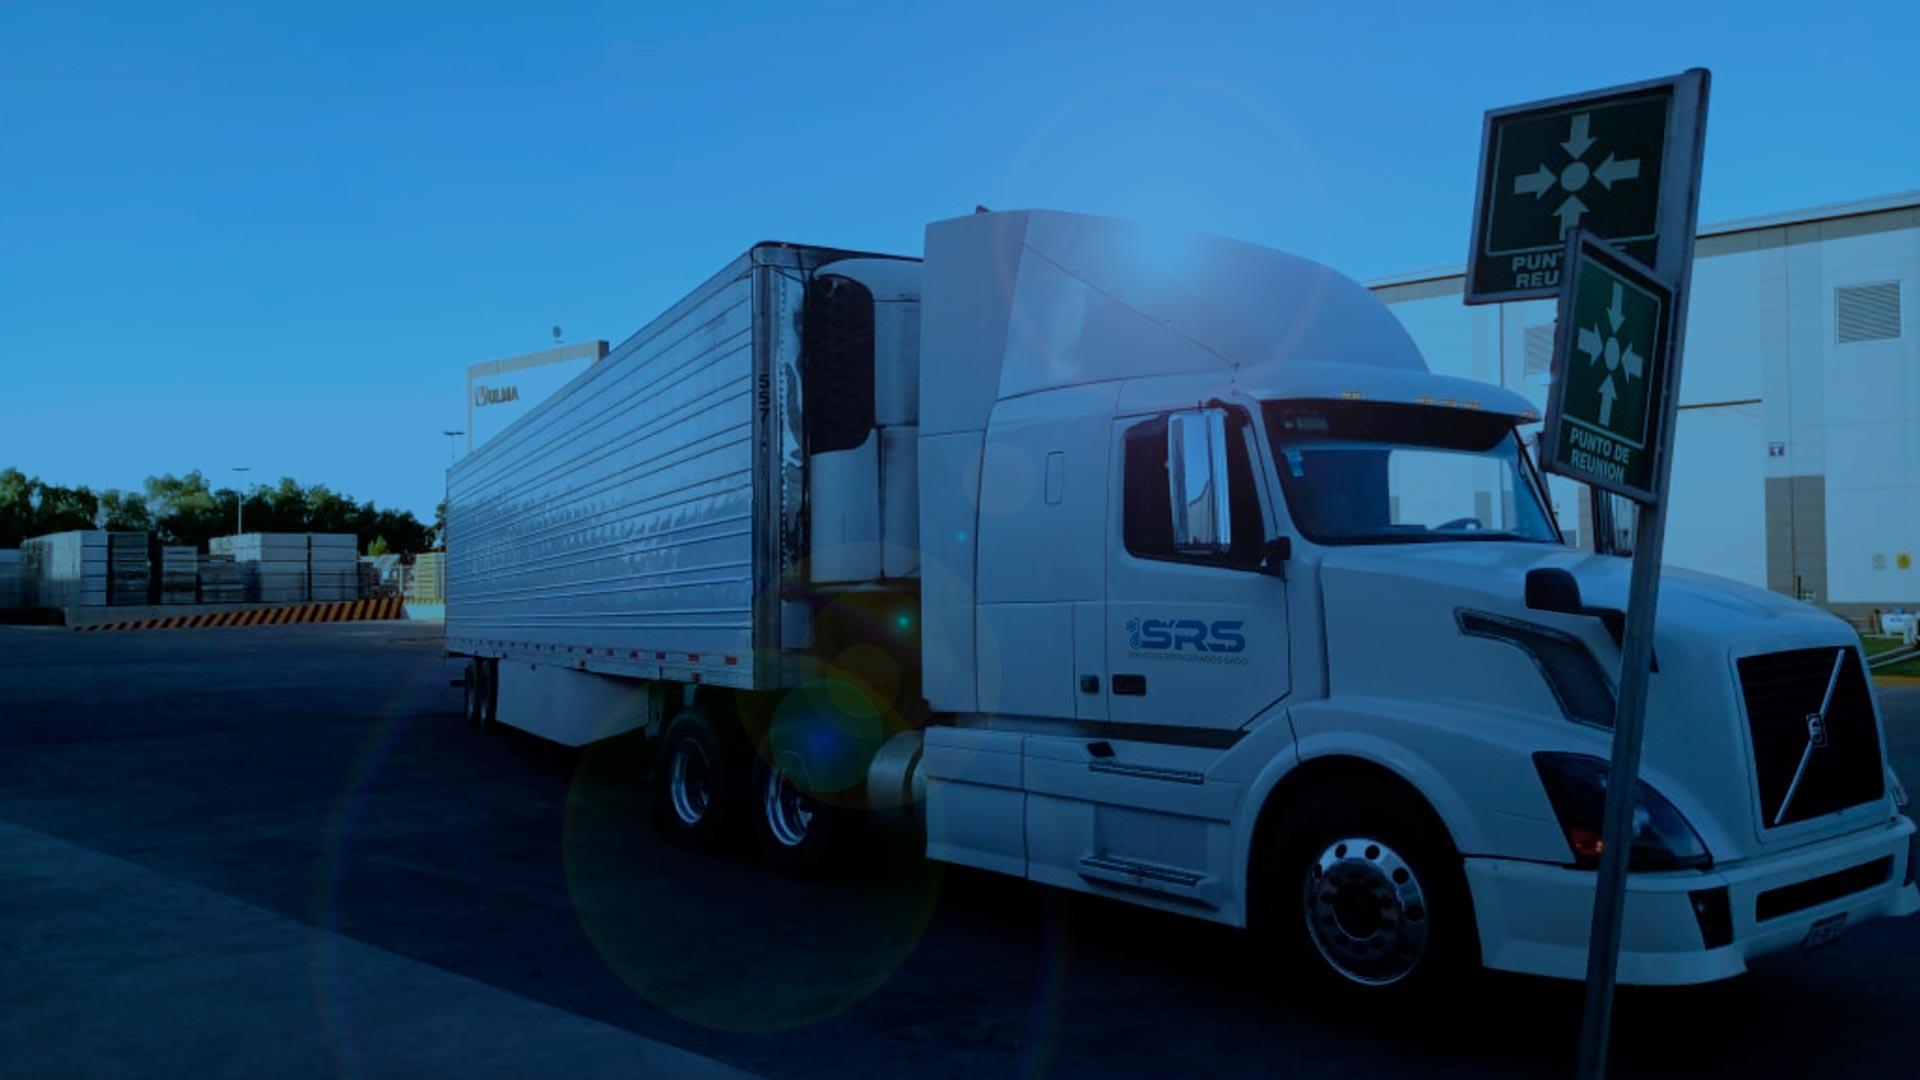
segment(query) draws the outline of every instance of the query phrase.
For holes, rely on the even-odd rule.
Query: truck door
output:
[[[1112,722],[1235,729],[1288,692],[1290,678],[1285,581],[1260,570],[1272,516],[1262,507],[1250,417],[1241,409],[1212,407],[1116,421],[1112,443],[1116,489],[1111,500],[1105,626],[1110,718]]]

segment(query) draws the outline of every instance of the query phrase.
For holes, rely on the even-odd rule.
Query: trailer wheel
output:
[[[832,867],[839,854],[842,834],[850,823],[848,811],[812,796],[810,776],[801,755],[791,750],[775,752],[769,741],[756,756],[751,803],[757,841],[763,856],[779,871],[797,876],[818,876]]]
[[[655,765],[655,818],[657,827],[670,839],[689,848],[710,850],[722,847],[733,832],[733,820],[743,800],[739,791],[740,770],[726,743],[705,715],[692,709],[679,714],[669,725]]]
[[[1321,995],[1364,1007],[1426,1001],[1475,971],[1477,934],[1461,861],[1443,827],[1422,802],[1396,784],[1367,780],[1312,790],[1284,810],[1264,852],[1257,924]]]

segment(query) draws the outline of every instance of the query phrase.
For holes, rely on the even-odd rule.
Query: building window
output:
[[[1554,343],[1555,322],[1526,326],[1523,332],[1524,379],[1530,384],[1545,385],[1551,383],[1551,368]]]

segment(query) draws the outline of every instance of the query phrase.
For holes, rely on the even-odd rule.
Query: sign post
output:
[[[1672,449],[1697,214],[1709,77],[1703,68],[1679,76],[1487,112],[1465,293],[1467,304],[1558,297],[1552,380],[1543,435],[1543,468],[1635,500],[1637,524],[1591,928],[1578,1071],[1587,1080],[1604,1077],[1626,891],[1650,671]]]

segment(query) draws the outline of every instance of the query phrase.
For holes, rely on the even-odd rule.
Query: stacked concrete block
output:
[[[275,604],[301,602],[309,599],[307,534],[301,533],[255,533],[216,538],[210,543],[211,553],[228,555],[240,565],[247,601]]]
[[[152,575],[149,553],[149,533],[114,531],[106,534],[108,551],[108,573],[107,602],[111,605],[143,605],[148,603]]]
[[[354,534],[308,534],[311,598],[316,601],[341,601],[358,599],[360,595],[358,553],[358,539]]]
[[[109,542],[107,533],[95,530],[82,530],[29,538],[21,547],[23,599],[28,606],[49,607],[104,606],[108,601],[109,567]]]
[[[200,601],[204,603],[240,603],[247,599],[242,567],[230,555],[221,553],[200,556],[198,571]]]
[[[196,548],[189,546],[166,546],[161,549],[160,600],[162,604],[192,604],[198,600],[199,558]]]
[[[21,607],[23,602],[20,573],[20,553],[18,549],[0,549],[0,609]]]
[[[433,604],[445,603],[444,582],[445,560],[444,553],[432,552],[416,556],[406,587],[405,598],[408,603]]]

